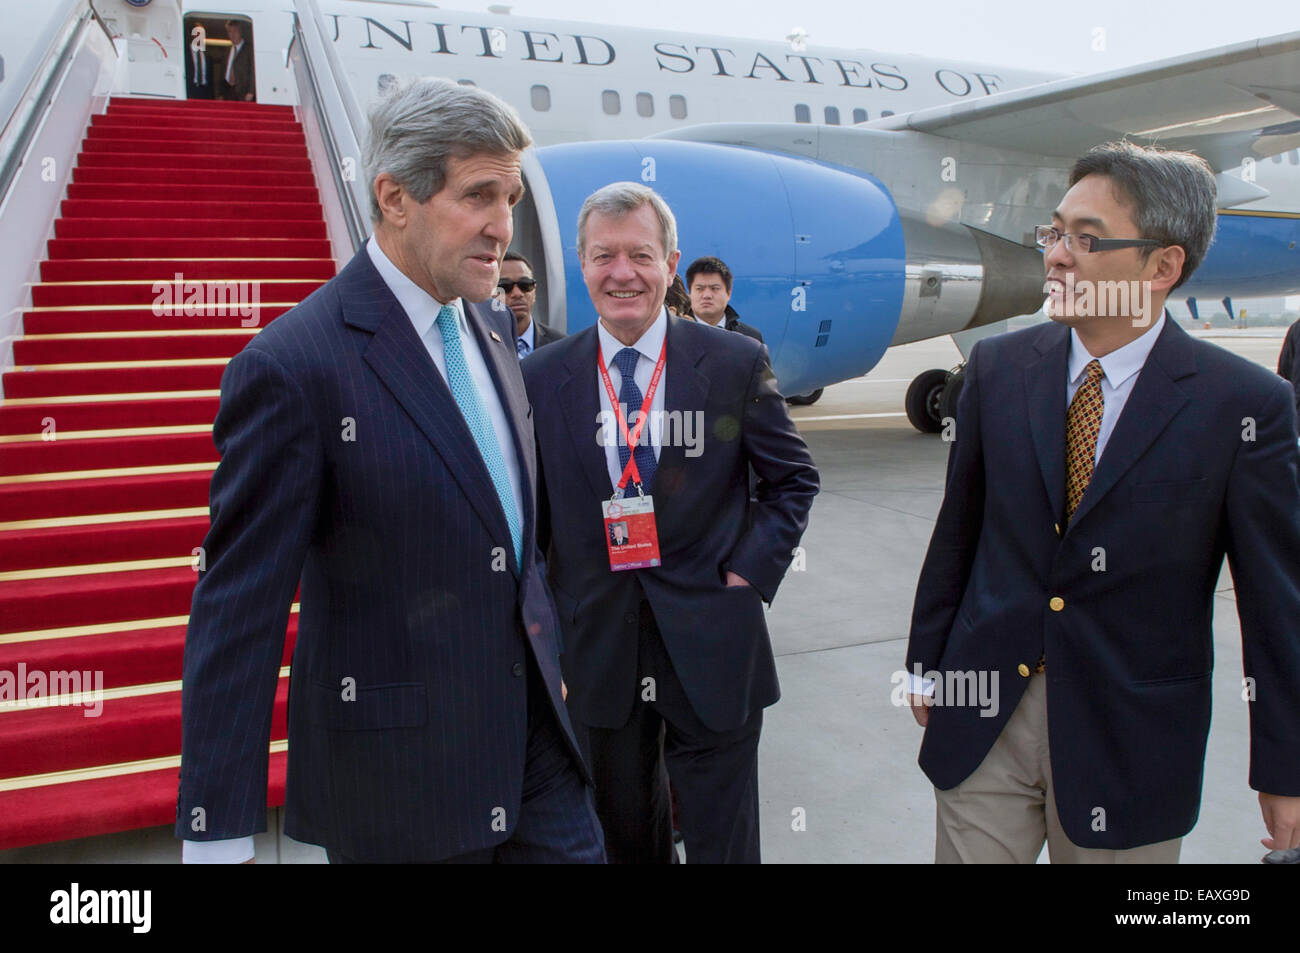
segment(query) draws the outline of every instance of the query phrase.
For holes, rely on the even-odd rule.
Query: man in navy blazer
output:
[[[1050,323],[983,340],[972,352],[959,405],[944,499],[918,584],[907,657],[914,714],[925,729],[919,762],[937,790],[937,862],[1034,862],[1046,840],[1053,863],[1177,862],[1181,840],[1197,820],[1211,708],[1212,610],[1225,552],[1231,566],[1242,633],[1251,741],[1250,787],[1257,789],[1270,849],[1300,845],[1300,470],[1291,395],[1286,384],[1263,368],[1186,334],[1163,311],[1164,300],[1203,260],[1216,224],[1215,187],[1211,170],[1198,157],[1111,142],[1077,161],[1052,223],[1035,233],[1044,249]]]
[[[672,211],[654,191],[637,183],[614,183],[589,196],[579,216],[577,253],[600,322],[528,356],[521,364],[535,413],[550,573],[564,636],[568,704],[576,722],[585,727],[609,862],[671,862],[674,858],[667,778],[671,775],[688,862],[757,862],[759,858],[757,751],[763,709],[780,697],[762,603],[771,602],[804,530],[819,480],[812,458],[788,415],[761,343],[668,315],[662,302],[680,254]],[[644,491],[652,496],[661,564],[613,572],[602,510],[634,456],[621,441],[599,367],[602,361],[631,428],[650,394],[649,417],[635,455]],[[661,385],[650,390],[661,353],[664,360]],[[755,502],[749,499],[750,466],[758,478]],[[640,498],[631,482],[626,495]]]
[[[260,333],[227,367],[214,437],[223,459],[213,478],[206,565],[194,595],[186,641],[183,692],[183,747],[176,830],[189,861],[244,861],[252,856],[252,834],[265,829],[269,736],[287,619],[301,578],[299,622],[289,692],[285,833],[326,847],[332,862],[601,862],[604,854],[586,772],[562,699],[555,612],[537,560],[534,438],[509,320],[482,302],[491,297],[512,232],[511,209],[523,194],[519,155],[531,140],[513,110],[488,93],[445,81],[419,80],[394,90],[373,109],[367,156],[375,234],[338,276]]]

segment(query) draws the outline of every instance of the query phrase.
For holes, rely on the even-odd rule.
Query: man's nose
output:
[[[1066,248],[1066,240],[1062,238],[1045,251],[1044,259],[1046,268],[1050,269],[1052,266],[1068,267],[1074,264],[1074,257]]]
[[[484,235],[500,242],[504,245],[508,245],[513,235],[513,219],[510,206],[506,201],[502,200],[493,207],[492,213],[483,230]]]
[[[635,270],[632,266],[631,260],[625,255],[619,253],[615,258],[611,266],[611,277],[622,280],[633,278],[636,274]]]

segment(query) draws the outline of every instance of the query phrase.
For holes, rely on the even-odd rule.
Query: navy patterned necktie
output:
[[[643,395],[635,381],[634,373],[641,354],[635,348],[625,347],[614,356],[614,363],[620,372],[622,380],[618,399],[623,406],[629,433],[635,428],[636,415],[641,409]],[[648,420],[643,429],[635,451],[636,464],[639,471],[643,490],[650,494],[657,463],[651,443],[651,433]],[[620,466],[625,470],[632,452],[620,435],[618,450]],[[633,489],[629,483],[628,490]]]
[[[527,341],[522,338],[517,338],[516,341],[518,357],[521,359],[527,356],[532,351]]]

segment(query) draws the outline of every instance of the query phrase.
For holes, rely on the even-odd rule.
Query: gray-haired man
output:
[[[224,457],[213,479],[206,567],[195,591],[185,650],[182,762],[177,824],[187,860],[243,861],[252,857],[252,834],[265,828],[268,749],[287,618],[301,577],[300,607],[289,700],[285,833],[326,847],[332,862],[600,862],[602,835],[562,695],[555,614],[537,563],[534,440],[509,317],[488,306],[512,232],[511,210],[523,194],[519,157],[531,139],[513,110],[487,92],[442,81],[422,80],[394,89],[373,109],[367,163],[375,234],[338,276],[262,332],[227,368],[214,438]]]

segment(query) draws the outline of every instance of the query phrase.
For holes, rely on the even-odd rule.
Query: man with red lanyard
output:
[[[597,324],[535,353],[520,364],[533,406],[539,457],[539,545],[548,550],[550,578],[561,621],[569,712],[585,742],[610,862],[673,862],[668,776],[673,777],[688,862],[759,862],[757,752],[763,710],[780,696],[762,603],[771,601],[803,533],[819,479],[807,447],[788,416],[762,344],[669,316],[662,303],[680,255],[672,211],[654,191],[637,183],[614,183],[588,197],[579,216],[577,243],[584,280],[599,317]],[[749,499],[749,468],[759,477],[756,500]]]

